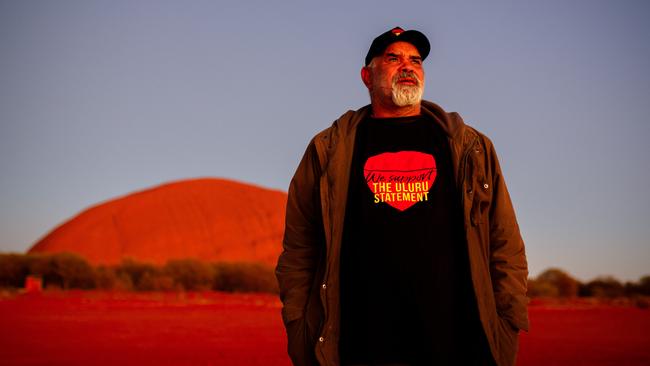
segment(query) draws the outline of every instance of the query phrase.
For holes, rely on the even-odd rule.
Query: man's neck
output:
[[[400,117],[417,116],[421,114],[421,107],[420,103],[408,106],[400,107],[394,105],[392,106],[384,106],[377,103],[371,103],[372,111],[372,117],[377,118],[391,118]]]

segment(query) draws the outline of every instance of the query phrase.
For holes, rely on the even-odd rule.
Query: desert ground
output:
[[[275,296],[266,294],[232,294],[211,292],[179,293],[131,293],[88,291],[47,292],[34,294],[3,293],[0,297],[0,365],[290,365],[285,349],[286,343],[280,317],[280,302]],[[522,333],[517,365],[527,366],[550,365],[650,365],[650,310],[636,307],[582,302],[551,303],[534,300],[529,308],[531,328],[529,333]]]

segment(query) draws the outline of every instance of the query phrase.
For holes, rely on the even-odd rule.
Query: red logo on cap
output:
[[[398,27],[395,28],[390,31],[397,36],[399,36],[402,32],[403,34],[404,30]]]

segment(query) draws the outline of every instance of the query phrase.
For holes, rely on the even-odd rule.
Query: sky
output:
[[[650,21],[650,5],[645,1],[593,1],[557,0],[535,1],[247,1],[0,1],[0,252],[24,252],[51,230],[91,205],[167,182],[198,177],[222,177],[285,191],[309,139],[349,109],[358,109],[370,101],[358,74],[371,41],[378,35],[395,26],[423,31],[431,41],[432,51],[424,63],[426,78],[425,98],[461,115],[466,122],[489,136],[495,144],[524,237],[531,277],[550,267],[559,267],[583,281],[610,274],[622,280],[635,280],[650,273],[650,147]]]

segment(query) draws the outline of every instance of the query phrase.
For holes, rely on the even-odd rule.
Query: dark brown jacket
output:
[[[340,313],[339,294],[339,263],[350,168],[357,125],[368,114],[371,108],[367,106],[357,111],[349,111],[312,139],[296,171],[289,188],[283,248],[276,269],[283,304],[282,315],[287,331],[289,355],[295,365],[314,365],[333,366],[339,364],[338,346]],[[465,124],[457,113],[447,113],[434,103],[422,101],[422,114],[429,117],[441,126],[448,136],[457,186],[462,194],[458,198],[463,208],[471,276],[481,322],[494,357],[499,366],[514,365],[516,356],[519,329],[528,330],[526,284],[528,271],[524,247],[514,212],[492,143],[488,138]]]

